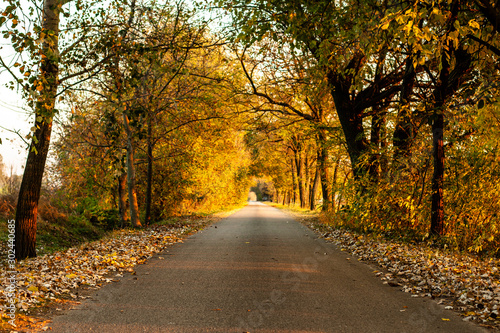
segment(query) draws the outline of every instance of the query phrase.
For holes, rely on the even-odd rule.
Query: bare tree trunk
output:
[[[430,230],[432,234],[439,235],[444,235],[445,232],[444,227],[444,159],[445,159],[443,138],[444,132],[444,118],[443,109],[447,93],[447,87],[449,79],[450,64],[443,53],[442,58],[442,69],[440,75],[440,85],[435,90],[435,98],[432,129],[433,143],[433,165],[434,167],[432,179],[432,191],[431,214],[431,225]]]
[[[319,185],[320,181],[320,171],[318,166],[317,165],[316,170],[313,185],[312,189],[310,193],[310,210],[315,210],[316,208],[316,202],[315,204],[316,199],[316,195],[317,189]]]
[[[123,117],[124,125],[127,137],[127,168],[128,188],[129,196],[130,214],[131,222],[132,226],[137,227],[141,227],[141,223],[139,217],[139,212],[136,187],[135,161],[135,151],[133,143],[133,136],[132,132],[130,128],[129,118],[125,112],[123,112]]]
[[[310,202],[311,181],[311,174],[308,155],[306,151],[305,162],[305,167],[304,171],[305,177],[305,186],[304,184],[305,192],[304,196],[305,198],[304,207],[302,208],[306,208],[309,206]]]
[[[304,181],[304,161],[302,156],[302,152],[300,150],[296,150],[294,151],[295,155],[295,164],[296,168],[297,182],[299,193],[300,206],[301,208],[305,208],[306,200],[305,196]]]
[[[371,153],[370,160],[369,173],[373,182],[378,182],[381,176],[381,139],[381,135],[382,129],[385,125],[385,112],[376,107],[373,107],[375,113],[372,117],[371,136],[371,146],[374,151]]]
[[[36,103],[35,112],[35,128],[34,137],[31,143],[20,189],[16,211],[15,248],[16,259],[20,260],[36,256],[36,246],[37,212],[41,186],[47,155],[49,149],[56,96],[58,86],[59,60],[58,40],[59,34],[59,17],[61,1],[53,0],[45,0],[43,6],[42,30],[46,35],[41,51],[42,60],[39,80],[44,84]]]
[[[335,198],[337,187],[338,172],[340,163],[340,158],[338,158],[334,169],[334,173],[332,183],[332,211],[335,211],[336,209],[336,204]]]
[[[445,235],[444,210],[444,172],[445,156],[443,140],[444,128],[444,108],[448,99],[456,92],[466,79],[466,75],[471,71],[472,56],[466,50],[461,47],[457,49],[451,41],[448,41],[448,47],[442,51],[441,60],[441,70],[438,82],[434,92],[433,119],[432,129],[433,141],[433,158],[434,170],[432,180],[431,226],[430,233],[437,235]],[[451,5],[451,16],[449,20],[449,33],[457,30],[453,24],[458,16],[460,9],[461,1],[455,0]],[[451,70],[450,60],[455,62],[454,70]]]
[[[153,164],[153,153],[152,130],[152,124],[151,115],[148,115],[148,128],[147,151],[147,159],[148,163],[147,172],[147,178],[146,201],[145,224],[149,226],[151,219],[151,215],[152,193],[152,186]]]
[[[121,228],[123,228],[126,224],[128,220],[127,211],[127,192],[126,188],[127,184],[127,175],[128,174],[124,173],[118,177],[118,183],[119,209],[121,221]]]
[[[445,231],[444,228],[444,185],[444,160],[445,156],[444,152],[443,139],[444,117],[442,112],[437,115],[432,127],[433,131],[433,151],[434,171],[432,179],[432,197],[431,220],[431,233],[439,235],[443,235]]]
[[[326,136],[324,132],[319,132],[319,138],[318,142],[320,146],[317,153],[317,159],[319,166],[322,191],[323,199],[323,205],[322,210],[326,211],[330,211],[332,206],[330,189],[328,183],[329,179],[328,160],[328,149],[326,146]]]
[[[417,133],[417,127],[413,125],[415,121],[412,117],[409,104],[411,95],[412,97],[416,74],[413,65],[413,58],[409,57],[406,62],[406,69],[402,84],[402,89],[400,97],[400,109],[398,113],[398,118],[393,135],[394,156],[393,158],[395,162],[400,162],[399,160],[403,158],[408,158],[411,154],[410,147]]]
[[[292,186],[293,194],[292,203],[295,205],[297,197],[297,186],[295,168],[295,163],[293,157],[291,160],[291,166],[292,182]]]

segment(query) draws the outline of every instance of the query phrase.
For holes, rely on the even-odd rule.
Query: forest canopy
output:
[[[36,220],[43,172],[52,183],[50,201],[70,214],[104,225],[140,227],[176,215],[211,212],[243,204],[257,177],[259,198],[312,210],[321,210],[326,221],[337,226],[417,240],[429,239],[460,250],[498,254],[500,242],[500,164],[498,142],[500,119],[498,83],[500,47],[498,36],[500,9],[492,0],[333,1],[223,0],[193,3],[140,0],[84,1],[45,0],[42,6],[22,6],[19,1],[9,0],[0,19],[1,29],[16,56],[11,63],[2,58],[1,65],[12,74],[11,88],[21,89],[35,120],[30,137],[31,143],[16,210],[16,242],[18,259],[36,255]],[[47,155],[56,162],[50,167],[46,166]]]

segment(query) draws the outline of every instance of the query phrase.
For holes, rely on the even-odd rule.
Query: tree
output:
[[[121,163],[127,139],[123,124],[123,112],[127,113],[135,151],[134,164],[138,202],[146,198],[144,213],[146,224],[150,215],[151,222],[173,215],[227,207],[242,201],[242,193],[246,196],[248,158],[241,140],[239,111],[241,106],[229,88],[243,80],[216,37],[207,32],[206,25],[191,21],[192,17],[178,3],[177,6],[149,7],[141,13],[147,18],[132,24],[128,39],[120,41],[119,80],[116,79],[116,65],[111,63],[85,85],[80,86],[81,94],[74,94],[75,114],[67,125],[62,139],[69,144],[60,146],[61,152],[60,167],[68,182],[64,184],[74,188],[90,186],[100,199],[98,209],[109,210],[109,196],[116,192],[116,185],[109,185],[123,178]],[[72,164],[79,164],[90,172],[82,178],[71,174]],[[90,194],[75,191],[84,203]],[[124,207],[123,196],[119,195],[118,207]],[[228,156],[217,156],[217,151],[225,151]],[[118,43],[102,41],[98,43],[114,45]],[[114,36],[110,33],[103,35],[102,39]],[[75,157],[80,154],[72,163],[67,156]],[[116,90],[118,81],[121,85],[120,90]]]
[[[16,211],[16,233],[15,237],[16,259],[20,260],[29,257],[36,257],[36,233],[37,211],[41,184],[50,142],[58,85],[59,63],[59,18],[63,1],[57,0],[45,0],[43,4],[42,19],[39,34],[44,36],[43,41],[39,49],[40,68],[38,77],[34,80],[38,94],[34,105],[35,120],[34,131],[21,184]],[[9,9],[13,26],[17,25],[17,17],[13,14],[18,4],[11,2]],[[24,46],[18,46],[17,51],[22,52]],[[20,36],[13,36],[11,40],[15,41]]]
[[[398,47],[391,43],[391,35],[377,28],[387,6],[386,1],[382,5],[372,2],[335,4],[330,1],[290,1],[285,3],[278,1],[263,1],[246,5],[242,0],[236,7],[228,3],[226,8],[233,12],[236,25],[241,27],[238,38],[245,43],[252,43],[267,36],[271,36],[275,40],[284,45],[283,47],[303,58],[327,80],[329,88],[344,135],[355,177],[359,178],[368,172],[367,164],[362,163],[363,155],[370,153],[370,146],[367,140],[363,122],[365,118],[373,115],[378,116],[382,114],[393,98],[401,89],[399,84],[406,74],[397,57],[385,57],[387,51]],[[368,30],[369,34],[355,33]],[[372,69],[377,67],[376,76]],[[219,1],[223,6],[225,1]]]
[[[31,142],[16,209],[16,258],[20,260],[29,257],[36,256],[36,229],[37,211],[41,184],[50,143],[53,120],[57,113],[56,103],[63,98],[62,94],[94,76],[109,59],[109,57],[97,58],[95,50],[103,45],[90,43],[96,37],[88,33],[93,25],[98,26],[108,18],[99,3],[90,3],[76,2],[71,9],[79,13],[72,18],[66,8],[70,2],[66,0],[46,0],[41,7],[35,3],[25,12],[19,1],[9,0],[0,22],[4,28],[8,22],[12,27],[4,31],[4,37],[10,39],[17,60],[11,67],[2,57],[0,64],[10,72],[14,80],[11,84],[11,88],[20,87],[29,107],[33,108],[35,121],[32,129]],[[63,14],[69,18],[64,21],[65,30],[61,34],[60,17]],[[22,76],[18,77],[10,67],[18,68]],[[79,31],[81,34],[77,39],[75,31]],[[41,17],[39,22],[32,17]],[[91,50],[85,47],[91,45]],[[28,60],[22,60],[26,55]]]

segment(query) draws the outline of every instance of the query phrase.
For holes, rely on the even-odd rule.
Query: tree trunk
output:
[[[342,110],[337,109],[337,110],[346,140],[347,148],[351,163],[355,179],[361,178],[367,171],[366,166],[361,164],[361,158],[367,151],[369,146],[364,134],[363,123],[361,115],[356,114],[353,116],[350,110]]]
[[[434,100],[432,133],[433,137],[433,160],[434,170],[432,180],[431,224],[430,233],[437,235],[445,235],[444,210],[444,170],[445,156],[443,140],[444,132],[444,108],[447,100],[451,98],[467,78],[467,73],[471,72],[472,57],[467,51],[461,47],[456,49],[451,41],[448,41],[447,48],[442,51],[441,60],[441,70],[438,82],[433,94]],[[449,20],[449,33],[457,30],[454,23],[460,10],[461,1],[455,0],[451,5],[451,16]],[[450,62],[454,62],[454,67],[452,71]]]
[[[307,152],[306,151],[305,161],[304,165],[305,165],[304,173],[305,181],[304,190],[305,188],[305,195],[304,193],[305,201],[304,206],[301,208],[306,208],[310,206],[310,200],[309,202],[311,187],[311,174],[309,160]]]
[[[127,184],[127,175],[128,174],[124,173],[119,176],[118,181],[119,210],[120,214],[121,222],[121,228],[123,228],[126,224],[128,220],[127,211],[127,192],[126,188]]]
[[[133,142],[133,136],[130,127],[129,119],[127,114],[123,111],[123,117],[124,125],[127,137],[127,170],[128,188],[129,196],[130,214],[131,222],[132,226],[137,227],[141,227],[141,223],[139,217],[139,212],[137,196],[136,187],[135,163],[135,152]]]
[[[320,170],[318,166],[317,165],[316,170],[313,185],[310,194],[310,210],[312,211],[316,209],[316,194],[317,190],[320,180]]]
[[[338,175],[338,172],[340,164],[340,158],[338,158],[334,169],[334,173],[332,183],[332,211],[335,211],[336,209],[336,203],[335,199]]]
[[[372,152],[370,158],[370,162],[369,171],[372,181],[377,182],[379,181],[381,174],[381,152],[380,154],[381,146],[381,134],[383,126],[385,126],[385,112],[376,107],[373,107],[374,113],[376,113],[372,116],[371,135],[371,142]]]
[[[293,157],[291,160],[291,165],[292,183],[292,189],[293,193],[292,204],[295,205],[297,197],[297,186],[295,168],[295,163]]]
[[[305,209],[306,201],[304,183],[304,161],[302,157],[302,154],[300,150],[296,150],[295,152],[294,150],[295,156],[295,163],[296,167],[297,181],[299,193],[300,207]]]
[[[317,152],[317,159],[319,166],[322,191],[323,204],[322,211],[331,211],[332,204],[331,199],[331,195],[328,180],[329,182],[328,157],[328,149],[326,145],[326,135],[322,130],[318,135],[319,148]]]
[[[147,178],[146,201],[145,224],[149,226],[151,219],[151,215],[152,193],[152,186],[153,164],[153,154],[152,131],[152,127],[151,114],[148,117],[148,129],[147,152],[147,159],[148,163],[147,172]]]
[[[327,74],[331,89],[331,94],[333,98],[338,117],[344,134],[353,172],[354,178],[358,179],[368,172],[366,166],[361,164],[361,157],[369,150],[369,145],[364,132],[363,123],[363,110],[359,110],[355,108],[353,103],[350,98],[351,95],[350,90],[353,78],[352,76],[344,77],[335,72],[331,72]],[[350,69],[359,68],[363,58],[363,54],[355,55],[348,66]]]
[[[58,49],[60,1],[54,0],[45,0],[43,6],[42,30],[46,35],[41,51],[42,59],[40,70],[39,82],[44,82],[35,107],[35,125],[36,129],[31,144],[19,193],[15,221],[15,254],[17,261],[30,257],[36,257],[37,212],[41,186],[47,155],[49,149],[56,96],[58,85],[58,73],[59,53]]]
[[[444,150],[443,139],[444,117],[442,112],[437,115],[432,127],[433,133],[433,153],[434,171],[432,181],[432,197],[431,220],[431,233],[439,235],[443,235],[445,231],[444,228],[444,171],[444,157],[445,159]]]

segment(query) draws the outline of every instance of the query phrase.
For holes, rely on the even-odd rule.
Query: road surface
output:
[[[335,246],[320,239],[311,231],[279,210],[262,204],[253,203],[231,216],[171,247],[167,251],[152,259],[145,265],[137,266],[136,275],[127,274],[118,282],[107,285],[75,309],[54,318],[51,332],[222,332],[263,332],[459,332],[487,332],[478,326],[462,321],[458,315],[442,307],[430,299],[414,298],[396,288],[385,285],[373,273],[374,268],[354,260],[347,260],[348,256]]]

